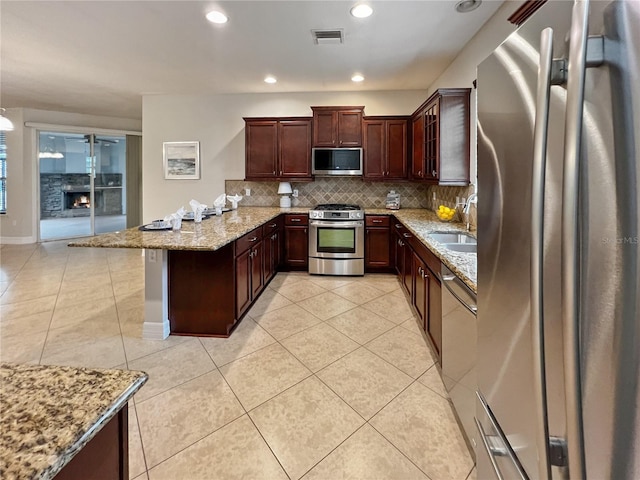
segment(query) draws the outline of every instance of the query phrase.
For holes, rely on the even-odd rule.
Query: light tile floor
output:
[[[0,247],[0,357],[1,361],[145,370],[151,378],[130,403],[130,477],[137,480],[180,479],[328,479],[448,479],[463,480],[475,478],[474,466],[455,420],[432,354],[394,275],[367,275],[363,277],[315,277],[300,273],[279,273],[229,339],[172,337],[162,342],[141,339],[144,295],[143,259],[140,250],[69,248],[64,241],[43,244]]]

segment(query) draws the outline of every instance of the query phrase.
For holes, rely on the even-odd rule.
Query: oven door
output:
[[[336,258],[340,259],[357,258],[364,258],[364,222],[360,221],[330,221],[312,220],[309,224],[309,256],[319,258]]]

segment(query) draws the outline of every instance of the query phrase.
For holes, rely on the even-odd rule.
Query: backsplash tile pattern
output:
[[[292,198],[292,205],[302,207],[312,207],[322,203],[342,203],[357,204],[365,208],[384,208],[387,193],[392,189],[400,194],[401,208],[427,208],[435,211],[442,204],[454,208],[457,196],[467,198],[473,191],[473,186],[465,187],[431,186],[415,183],[407,183],[365,182],[359,178],[350,177],[338,178],[318,177],[313,182],[301,183],[292,182],[292,188],[299,191],[299,198]],[[225,180],[225,190],[228,195],[239,194],[244,196],[240,206],[279,206],[280,197],[277,193],[278,182],[257,182],[238,180]],[[477,224],[475,204],[470,210],[470,222],[474,228]],[[245,193],[245,188],[251,188],[251,195],[247,197]],[[459,207],[459,220],[465,222]]]

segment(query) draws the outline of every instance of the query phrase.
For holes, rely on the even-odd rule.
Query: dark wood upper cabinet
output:
[[[364,180],[407,180],[407,134],[409,117],[365,117],[363,121],[364,143]]]
[[[311,180],[311,130],[312,120],[308,117],[284,117],[280,118],[245,118],[245,180],[277,180],[281,179],[305,181]]]
[[[412,158],[411,179],[433,184],[461,186],[469,184],[470,158],[470,89],[439,89],[412,114]]]
[[[526,0],[508,19],[509,22],[517,26],[521,25],[534,13],[548,1],[546,0]]]
[[[346,107],[328,106],[312,107],[313,115],[313,147],[358,147],[362,146],[362,134],[363,106],[350,106]]]

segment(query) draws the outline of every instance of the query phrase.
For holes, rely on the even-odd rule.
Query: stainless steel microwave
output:
[[[326,175],[357,176],[363,174],[363,148],[312,148],[312,174],[320,176]]]

